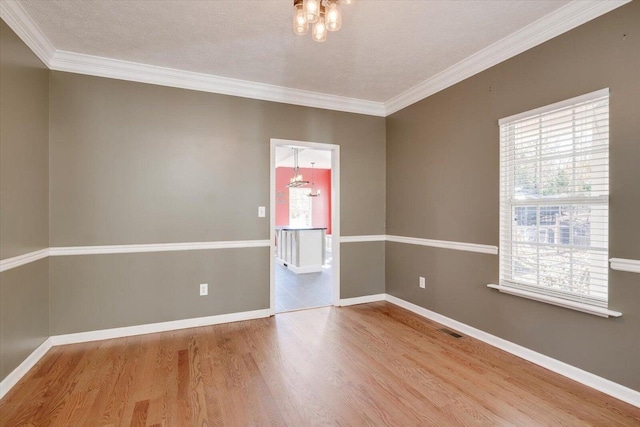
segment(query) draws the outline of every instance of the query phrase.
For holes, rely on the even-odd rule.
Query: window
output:
[[[608,226],[609,182],[608,178],[609,128],[609,95],[607,89],[500,120],[501,162],[500,183],[500,286],[594,306],[607,307],[608,291]]]
[[[292,227],[311,227],[312,223],[312,211],[311,198],[308,197],[309,189],[307,188],[289,188],[289,225]]]

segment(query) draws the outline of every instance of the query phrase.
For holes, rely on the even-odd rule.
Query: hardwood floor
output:
[[[640,409],[634,407],[468,337],[455,338],[440,330],[442,326],[385,302],[342,308],[329,307],[281,314],[271,318],[118,339],[55,347],[0,402],[0,426],[103,426],[278,425],[301,426],[330,425],[450,426],[455,425],[574,425],[623,426],[640,425]]]

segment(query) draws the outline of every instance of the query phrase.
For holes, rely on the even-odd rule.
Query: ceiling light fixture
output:
[[[295,188],[304,186],[310,183],[309,181],[305,181],[302,176],[299,172],[298,158],[298,154],[299,148],[293,148],[294,164],[293,175],[290,180],[290,184],[285,185],[290,188]]]
[[[312,30],[312,39],[318,42],[322,42],[326,40],[328,31],[337,31],[341,28],[342,22],[342,15],[340,5],[341,2],[352,3],[348,0],[293,0],[294,9],[293,24],[294,33],[298,35],[305,35],[308,31],[310,25],[313,25]]]
[[[311,189],[309,193],[306,195],[309,197],[316,197],[320,196],[320,189],[315,190],[315,170],[314,168],[315,162],[311,162],[312,168],[312,174]]]

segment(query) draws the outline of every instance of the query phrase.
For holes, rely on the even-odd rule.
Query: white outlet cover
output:
[[[204,296],[208,295],[208,284],[200,284],[200,296]]]
[[[258,209],[258,217],[265,217],[266,215],[266,208],[263,206],[259,206]]]
[[[424,277],[419,277],[419,284],[420,288],[423,288],[423,290],[426,286],[426,281]]]

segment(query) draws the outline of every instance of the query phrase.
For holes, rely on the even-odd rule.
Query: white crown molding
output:
[[[0,260],[0,272],[15,268],[26,264],[40,260],[49,256],[49,249],[45,248],[40,250],[5,259]]]
[[[18,1],[12,0],[0,0],[0,16],[7,24],[19,37],[38,57],[45,65],[49,66],[50,61],[56,50],[54,46],[44,34]]]
[[[624,259],[616,258],[612,258],[609,260],[611,264],[611,269],[628,272],[640,273],[640,260]]]
[[[470,56],[454,65],[385,102],[385,115],[387,116],[434,94],[519,54],[615,9],[631,1],[627,0],[596,1],[592,0],[575,0]]]
[[[455,330],[538,365],[625,402],[640,408],[640,392],[629,388],[558,360],[542,354],[470,326],[386,293],[386,301],[394,304]]]
[[[268,247],[270,244],[269,240],[241,240],[239,241],[223,241],[201,242],[172,243],[150,244],[109,245],[99,246],[53,247],[49,249],[49,256],[55,256],[83,255],[106,254],[137,253],[174,251],[199,250],[264,247]]]
[[[44,63],[47,67],[54,70],[138,82],[241,97],[339,111],[385,117],[384,103],[315,92],[194,72],[77,53],[57,50],[18,1],[14,0],[0,0],[1,17],[10,27]]]
[[[76,53],[57,50],[48,65],[53,70],[159,85],[234,96],[282,103],[383,117],[385,113],[384,103],[320,93],[218,76],[150,65]]]
[[[391,235],[387,235],[387,241],[401,243],[416,245],[433,247],[465,251],[482,253],[496,255],[498,254],[498,246],[459,242],[436,240],[399,236]]]
[[[53,345],[51,339],[47,337],[42,344],[38,347],[10,373],[0,382],[0,399],[4,397],[8,391],[16,385],[20,379],[26,375],[31,368],[35,366],[38,361],[42,358]]]
[[[606,318],[611,317],[618,317],[622,316],[622,313],[604,308],[560,298],[550,296],[501,285],[493,284],[488,284],[487,287],[498,290],[502,293],[504,293],[554,305]]]
[[[631,1],[627,0],[593,1],[575,0],[520,30],[510,35],[383,103],[320,93],[193,72],[64,51],[56,49],[20,4],[14,0],[0,0],[0,10],[2,18],[50,69],[55,70],[200,91],[331,110],[385,117],[467,78],[606,13]]]
[[[386,235],[358,235],[354,236],[340,236],[340,243],[348,243],[369,242],[373,242],[386,241],[387,237]]]

